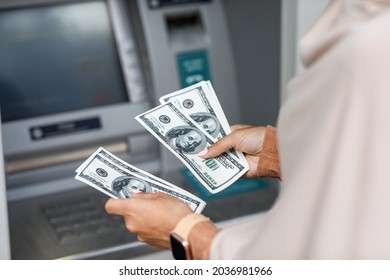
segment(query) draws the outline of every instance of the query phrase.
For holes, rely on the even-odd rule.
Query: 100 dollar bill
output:
[[[77,168],[78,172],[75,177],[76,179],[85,183],[113,198],[130,198],[133,192],[147,192],[156,193],[161,192],[176,197],[185,203],[195,212],[200,213],[204,208],[206,204],[203,200],[182,189],[171,187],[167,185],[161,184],[154,180],[125,169],[114,162],[98,153],[94,153],[94,155],[88,159],[86,163],[82,164],[82,168]]]
[[[228,187],[245,173],[248,169],[247,165],[242,163],[229,152],[224,153],[217,157],[209,159],[202,159],[197,154],[209,146],[214,144],[214,140],[200,130],[198,126],[194,121],[187,117],[170,102],[168,102],[137,116],[136,119],[187,166],[192,173],[202,184],[207,189],[212,193],[217,193]]]
[[[170,102],[186,116],[195,121],[195,122],[204,133],[216,140],[228,135],[231,131],[229,124],[220,104],[218,99],[210,82],[203,81],[196,84],[177,91],[163,96],[159,100],[162,104]],[[242,152],[230,149],[230,152],[236,156],[243,165],[247,165],[246,158]]]
[[[204,132],[209,134],[213,139],[220,139],[230,133],[230,128],[222,109],[215,95],[211,91],[206,82],[201,82],[194,85],[163,96],[159,100],[161,104],[172,102],[175,107],[177,108],[185,115],[192,118],[201,128]]]
[[[136,174],[141,177],[146,178],[159,184],[161,184],[174,189],[182,189],[166,181],[147,172],[132,165],[116,156],[108,151],[102,147],[100,147],[93,155],[93,156],[97,154],[105,158],[116,165],[132,173]]]

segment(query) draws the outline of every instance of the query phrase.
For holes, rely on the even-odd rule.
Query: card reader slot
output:
[[[73,161],[84,160],[90,156],[97,148],[95,145],[94,147],[86,148],[75,150],[70,150],[59,152],[52,153],[29,157],[11,159],[7,159],[5,167],[7,175],[9,174],[50,166],[68,163]],[[128,148],[128,144],[124,141],[119,141],[121,142],[111,143],[105,145],[106,149],[107,149],[114,153],[125,152]]]

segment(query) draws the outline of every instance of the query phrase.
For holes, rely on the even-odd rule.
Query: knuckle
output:
[[[145,242],[145,240],[142,236],[138,235],[137,237],[138,241],[143,242]]]
[[[131,232],[135,232],[136,230],[133,224],[127,222],[126,225],[126,229]]]
[[[111,211],[111,205],[110,201],[112,200],[108,200],[105,204],[105,209],[107,213],[110,213]]]

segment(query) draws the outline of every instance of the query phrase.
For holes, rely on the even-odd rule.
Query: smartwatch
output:
[[[170,235],[170,240],[173,257],[177,260],[192,260],[193,257],[190,244],[188,238],[189,233],[193,227],[197,224],[201,222],[208,221],[208,218],[200,214],[195,213],[191,213],[180,220],[176,226],[173,230]]]

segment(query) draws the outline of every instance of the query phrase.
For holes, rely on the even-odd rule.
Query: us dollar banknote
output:
[[[247,165],[242,163],[234,156],[228,152],[224,153],[217,157],[209,159],[202,159],[197,154],[209,146],[215,143],[215,141],[199,129],[198,125],[190,118],[186,116],[170,102],[168,102],[137,116],[136,119],[160,141],[164,145],[185,164],[192,173],[202,184],[206,189],[212,193],[217,193],[228,187],[245,173],[248,169]]]
[[[138,192],[157,193],[162,192],[177,198],[185,203],[195,212],[200,213],[204,208],[206,204],[203,200],[188,192],[178,187],[172,187],[170,183],[160,183],[156,180],[145,175],[146,174],[140,175],[140,173],[131,171],[131,165],[128,164],[128,168],[123,168],[123,165],[119,165],[108,157],[104,156],[104,150],[100,149],[87,159],[87,161],[81,165],[81,168],[78,168],[75,178],[80,181],[85,183],[107,195],[113,198],[131,198],[133,192]]]
[[[204,132],[209,134],[213,139],[220,139],[230,133],[230,128],[228,122],[217,98],[211,90],[207,83],[203,81],[196,84],[163,96],[159,100],[161,104],[171,102],[185,115],[192,118],[201,128]]]
[[[176,108],[178,108],[182,113],[196,122],[200,129],[214,139],[220,139],[230,133],[231,131],[229,124],[220,104],[216,94],[210,82],[203,81],[175,92],[162,96],[159,100],[161,104],[172,102]],[[230,152],[236,156],[244,165],[247,165],[246,159],[242,152],[237,151],[230,148]]]
[[[83,169],[95,156],[97,154],[101,156],[111,162],[129,171],[137,175],[138,176],[146,178],[159,184],[165,185],[171,188],[176,188],[180,189],[180,188],[174,185],[169,182],[162,179],[134,166],[121,159],[106,149],[102,147],[99,147],[85,162],[76,169],[76,172],[79,173],[81,169]]]

